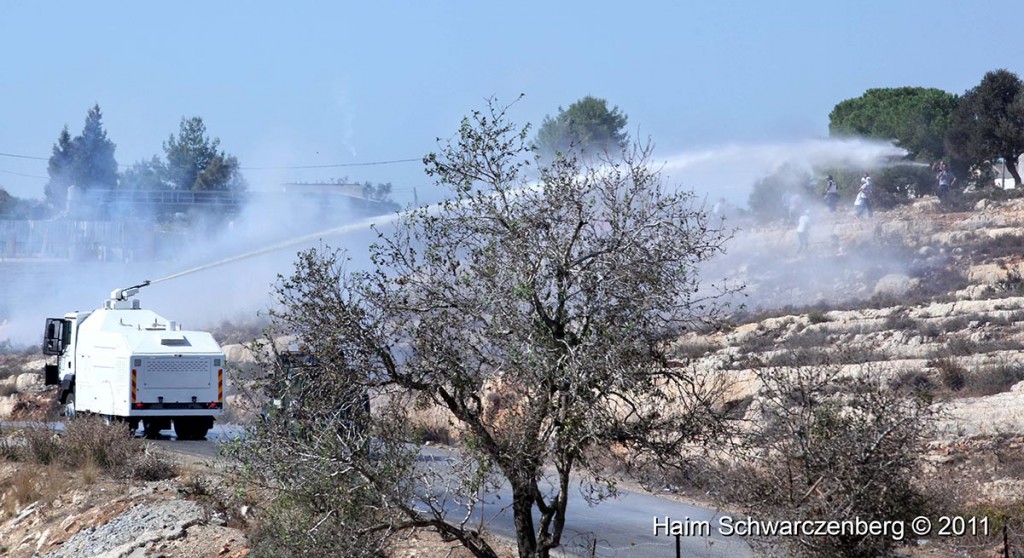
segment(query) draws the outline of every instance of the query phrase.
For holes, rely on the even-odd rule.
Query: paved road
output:
[[[595,545],[596,556],[618,558],[675,557],[676,537],[653,534],[655,517],[664,522],[665,517],[695,525],[706,521],[713,527],[711,536],[680,537],[681,556],[715,558],[754,556],[749,546],[738,537],[723,537],[713,528],[721,514],[714,510],[688,505],[646,493],[620,489],[618,498],[590,507],[578,489],[571,488],[567,521],[562,548],[555,555],[566,556],[590,556],[591,545]],[[220,444],[242,434],[243,430],[239,426],[215,424],[206,441],[177,441],[170,430],[164,432],[168,438],[153,441],[158,447],[194,458],[211,459],[217,458]],[[507,484],[496,491],[488,494],[475,512],[474,522],[484,521],[489,531],[514,541],[514,529],[510,507],[511,491]],[[426,466],[444,466],[452,461],[453,449],[426,446],[421,454],[421,462]],[[4,427],[26,426],[26,423],[3,423]]]
[[[571,487],[562,550],[556,555],[567,556],[590,556],[591,544],[597,543],[594,548],[596,556],[621,558],[660,557],[674,557],[676,541],[672,536],[653,536],[654,519],[668,517],[695,525],[702,520],[716,526],[720,514],[713,510],[688,505],[646,493],[620,489],[618,498],[590,507],[578,489]],[[680,544],[681,556],[716,558],[753,556],[751,549],[741,538],[720,536],[714,528],[710,537],[681,537]],[[510,487],[506,484],[497,491],[487,495],[474,520],[479,521],[482,514],[488,530],[503,537],[514,540],[514,527],[512,519]],[[422,453],[424,461],[441,462],[450,459],[452,449],[428,447]]]

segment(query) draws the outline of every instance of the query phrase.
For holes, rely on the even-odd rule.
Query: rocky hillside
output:
[[[675,346],[676,365],[692,365],[708,374],[720,374],[729,380],[731,407],[741,410],[755,407],[760,387],[755,370],[766,366],[793,371],[825,365],[840,366],[844,375],[871,375],[882,380],[893,390],[926,389],[934,398],[939,420],[926,455],[927,475],[949,479],[964,509],[1016,507],[1024,498],[1024,364],[1020,357],[1024,344],[1024,200],[980,200],[964,211],[951,212],[931,198],[858,221],[849,214],[815,214],[810,249],[798,253],[798,241],[791,225],[748,227],[736,235],[731,254],[718,263],[748,285],[746,298],[734,301],[745,306],[734,313],[732,323],[717,331],[689,334]]]
[[[810,249],[798,254],[795,234],[779,226],[745,230],[738,234],[732,245],[741,247],[741,254],[728,256],[739,263],[736,276],[747,284],[744,310],[736,313],[731,327],[710,333],[689,335],[677,344],[677,356],[709,372],[718,371],[734,380],[737,399],[753,396],[752,365],[811,366],[827,362],[888,377],[895,385],[904,382],[929,383],[941,391],[950,409],[942,431],[947,436],[1024,435],[1024,397],[1013,396],[1024,378],[1024,365],[1019,358],[1024,339],[1024,199],[1003,202],[979,201],[974,211],[945,214],[932,198],[867,219],[858,221],[847,215],[820,214]]]

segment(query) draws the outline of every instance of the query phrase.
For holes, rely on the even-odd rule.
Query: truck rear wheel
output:
[[[149,420],[143,419],[143,427],[146,438],[155,439],[161,436],[160,431],[170,427],[169,420],[167,419],[155,419]]]
[[[208,432],[212,425],[212,420],[207,417],[179,417],[174,420],[174,429],[178,440],[201,440],[205,439]]]

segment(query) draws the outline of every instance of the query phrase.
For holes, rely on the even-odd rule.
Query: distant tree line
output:
[[[65,125],[53,147],[47,170],[49,179],[44,189],[46,203],[54,214],[60,214],[67,210],[70,188],[74,187],[85,200],[88,191],[103,190],[120,190],[233,192],[244,191],[248,186],[240,171],[237,158],[220,149],[220,138],[209,138],[202,117],[182,118],[177,135],[171,134],[164,143],[164,160],[155,155],[150,159],[137,162],[120,172],[115,156],[116,145],[108,138],[103,126],[101,110],[98,103],[88,111],[81,134],[73,137]]]
[[[1016,74],[1004,69],[987,72],[979,84],[960,96],[939,90],[914,87],[871,89],[860,97],[843,101],[836,106],[830,115],[830,135],[835,136],[858,136],[890,140],[907,150],[909,160],[931,164],[940,160],[945,161],[960,177],[984,186],[991,178],[991,167],[1005,160],[1006,171],[1013,179],[1016,187],[1021,187],[1021,178],[1017,167],[1020,155],[1024,150],[1024,83]]]
[[[987,72],[979,84],[959,95],[933,88],[909,87],[868,89],[861,97],[844,100],[837,104],[829,115],[829,135],[836,138],[859,137],[889,141],[906,150],[905,164],[876,169],[815,169],[811,172],[786,167],[756,183],[749,200],[750,210],[764,218],[775,218],[786,212],[780,201],[787,195],[809,193],[804,190],[812,181],[822,188],[824,175],[833,175],[840,187],[840,194],[848,198],[855,197],[861,176],[865,170],[871,170],[875,188],[875,203],[883,207],[899,203],[913,197],[934,193],[937,166],[943,162],[958,179],[958,185],[983,188],[994,184],[996,166],[1001,164],[1004,171],[1019,189],[1022,181],[1018,168],[1019,158],[1024,151],[1024,82],[1015,74],[1004,69]]]

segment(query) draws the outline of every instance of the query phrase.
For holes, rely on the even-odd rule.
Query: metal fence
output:
[[[151,257],[156,237],[151,228],[126,222],[107,221],[55,220],[0,220],[0,258],[38,258],[95,261],[132,261],[136,259]]]

